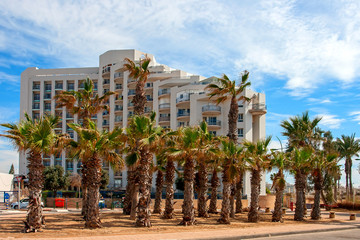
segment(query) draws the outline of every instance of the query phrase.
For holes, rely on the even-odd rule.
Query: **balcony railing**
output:
[[[110,84],[110,79],[104,79],[103,84],[105,85],[106,84]]]
[[[170,103],[162,103],[164,104],[159,104],[159,109],[165,109],[170,108]]]
[[[123,73],[119,72],[115,73],[114,74],[114,79],[119,78],[123,78],[124,74],[123,76]]]
[[[122,89],[122,84],[116,84],[116,90],[118,90]]]
[[[107,121],[103,121],[102,125],[105,126],[109,126],[109,122]]]
[[[171,90],[169,89],[160,89],[158,92],[158,94],[159,96],[169,94],[171,93]]]
[[[110,72],[111,67],[110,69],[110,67],[107,67],[102,70],[102,74],[104,74]]]
[[[254,110],[261,110],[259,111],[267,110],[267,108],[266,104],[256,103],[258,104],[252,104],[252,105],[251,109]]]
[[[177,115],[177,117],[183,117],[190,116],[190,112],[178,112]]]
[[[119,105],[116,105],[115,107],[115,111],[123,111],[123,106]]]
[[[55,86],[55,90],[62,90],[63,88],[63,84],[56,84]]]
[[[165,122],[170,121],[170,116],[167,116],[163,117],[159,117],[159,122]]]
[[[153,101],[153,97],[152,96],[148,96],[147,94],[146,99],[148,101]]]
[[[221,112],[221,108],[220,106],[212,105],[206,105],[202,106],[202,112],[213,111]]]
[[[122,122],[123,120],[122,116],[118,117],[115,117],[115,122]]]
[[[221,121],[217,120],[218,121],[206,121],[206,123],[210,126],[221,126]]]
[[[132,78],[129,78],[127,82],[130,83],[136,82],[136,80]]]
[[[40,84],[34,84],[33,86],[33,90],[40,90]]]
[[[129,90],[128,92],[128,96],[136,95],[135,94],[135,90]]]
[[[33,105],[32,109],[35,110],[40,110],[40,104],[33,104]]]
[[[190,96],[188,96],[181,98],[177,98],[176,101],[176,103],[185,102],[186,101],[190,101]]]

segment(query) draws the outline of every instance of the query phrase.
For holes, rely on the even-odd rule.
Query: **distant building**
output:
[[[82,90],[85,77],[89,77],[95,82],[95,89],[100,95],[108,91],[116,91],[118,96],[111,96],[109,103],[111,112],[102,112],[93,117],[100,128],[110,130],[117,126],[126,126],[129,118],[134,114],[134,107],[131,101],[135,94],[135,81],[128,77],[128,72],[124,71],[123,66],[125,57],[138,61],[145,53],[135,50],[110,50],[99,56],[99,67],[59,69],[40,69],[33,67],[26,69],[21,75],[21,97],[20,110],[22,118],[24,112],[30,113],[33,118],[38,118],[45,113],[58,115],[63,120],[56,129],[57,133],[68,133],[72,138],[77,139],[76,133],[66,124],[78,121],[77,115],[72,116],[65,107],[56,110],[53,97],[64,90]],[[153,55],[147,54],[152,60],[149,68],[151,73],[145,87],[147,102],[145,109],[146,115],[154,110],[157,114],[157,124],[165,128],[175,129],[179,127],[196,125],[204,120],[208,123],[209,129],[214,135],[226,135],[228,130],[228,120],[229,102],[217,106],[214,101],[210,101],[204,89],[209,82],[214,81],[213,77],[207,78],[171,68],[165,65],[157,63]],[[247,97],[252,98],[252,102],[248,104],[239,103],[238,130],[239,140],[246,139],[250,141],[255,141],[265,137],[265,116],[266,110],[265,95],[248,89],[245,93]],[[44,156],[44,166],[57,165],[62,165],[66,171],[78,172],[82,163],[71,160],[64,152],[54,156]],[[125,189],[126,183],[126,171],[114,171],[104,162],[103,167],[110,172],[110,188]],[[246,173],[244,179],[244,194],[250,195],[250,174]],[[20,174],[26,174],[26,163],[25,156],[21,153],[20,160]],[[261,187],[261,194],[265,194],[265,173],[263,179]]]

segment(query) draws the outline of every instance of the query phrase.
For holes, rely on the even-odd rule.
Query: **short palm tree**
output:
[[[221,141],[221,146],[222,168],[222,174],[223,192],[223,196],[221,212],[218,222],[224,224],[230,224],[230,201],[231,187],[232,183],[237,175],[238,165],[244,164],[244,155],[243,148],[237,145],[233,141],[225,139]]]
[[[101,184],[101,174],[102,166],[101,161],[108,161],[115,170],[123,166],[123,160],[121,155],[118,150],[124,148],[125,138],[122,128],[116,128],[109,132],[105,131],[103,132],[98,130],[96,124],[90,120],[88,120],[87,127],[82,127],[81,125],[73,123],[68,124],[78,135],[78,141],[71,140],[69,144],[72,157],[76,159],[82,159],[86,161],[85,163],[87,167],[87,173],[86,177],[88,181],[87,187],[88,191],[86,200],[87,210],[85,217],[85,228],[97,228],[101,227],[101,223],[99,213],[99,197],[100,193],[99,191]]]
[[[355,156],[359,156],[358,152],[360,151],[360,141],[359,139],[355,139],[355,134],[353,134],[349,136],[342,135],[340,140],[339,137],[336,142],[336,146],[341,158],[345,158],[345,163],[346,185],[346,190],[348,200],[353,194],[352,179],[352,172],[351,174],[352,166],[352,157]]]
[[[94,83],[90,78],[86,78],[84,82],[84,89],[77,91],[64,91],[54,97],[56,101],[56,108],[60,108],[65,107],[72,115],[77,114],[78,116],[79,122],[82,122],[84,127],[86,127],[91,117],[102,111],[109,111],[109,107],[107,103],[111,95],[117,94],[111,91],[105,93],[101,96],[94,94]],[[85,218],[87,206],[86,204],[87,186],[87,172],[86,159],[80,159],[82,162],[82,198],[82,214]]]
[[[139,184],[139,201],[137,205],[137,213],[136,226],[151,227],[150,216],[150,212],[149,208],[151,198],[150,194],[151,180],[152,178],[151,173],[152,173],[151,169],[154,150],[157,146],[157,142],[163,131],[161,127],[155,127],[155,114],[154,112],[148,117],[135,115],[130,121],[130,123],[126,131],[128,139],[127,144],[128,144],[127,149],[128,154],[126,158],[126,162],[128,167],[136,168],[135,183]]]
[[[196,223],[195,217],[194,206],[194,189],[195,167],[195,161],[198,156],[199,152],[199,140],[201,136],[199,129],[194,127],[185,127],[177,130],[176,139],[176,144],[173,148],[169,148],[169,153],[178,160],[184,160],[184,191],[183,214],[183,220],[178,225],[186,225],[184,226],[193,225]]]
[[[328,154],[327,155],[325,151],[320,151],[313,157],[312,162],[312,166],[311,175],[313,179],[314,183],[315,196],[314,197],[314,203],[311,214],[311,219],[316,220],[321,219],[320,202],[321,192],[323,189],[325,176],[327,173],[331,173],[338,172],[337,158],[337,154]]]
[[[28,174],[29,182],[29,206],[25,224],[25,231],[28,232],[41,230],[43,221],[41,202],[41,192],[44,184],[43,173],[44,166],[42,160],[42,154],[47,154],[56,152],[56,146],[61,146],[61,137],[56,135],[54,129],[59,121],[58,117],[48,116],[49,115],[44,116],[38,120],[32,120],[25,112],[25,119],[18,124],[0,124],[2,126],[6,128],[5,134],[1,134],[0,136],[10,139],[19,152],[23,152],[27,153],[28,168],[29,172]]]
[[[271,162],[270,164],[271,168],[275,168],[279,170],[271,176],[271,178],[273,182],[272,188],[275,190],[276,196],[273,214],[272,217],[272,222],[283,222],[282,209],[283,198],[283,194],[286,184],[284,173],[284,170],[286,170],[288,166],[286,153],[279,151],[273,151],[272,154]]]
[[[165,165],[166,161],[164,157],[160,155],[158,155],[157,154],[156,159],[157,157],[156,166],[154,166],[156,173],[155,188],[156,186],[155,196],[155,200],[153,213],[157,213],[160,214],[161,212],[161,207],[162,193],[164,182],[164,177]]]
[[[252,84],[248,81],[249,74],[248,70],[242,73],[240,84],[237,86],[235,81],[230,80],[227,75],[224,74],[222,78],[218,78],[216,83],[209,84],[206,89],[210,91],[208,95],[210,99],[214,97],[217,104],[223,103],[230,100],[230,109],[228,115],[228,128],[229,126],[228,135],[229,139],[235,142],[237,141],[237,123],[239,111],[238,106],[239,101],[245,102],[249,102],[251,98],[247,98],[244,94],[246,88]]]
[[[271,137],[267,137],[266,139],[260,140],[254,143],[247,141],[244,142],[244,146],[246,149],[246,158],[250,164],[251,172],[251,196],[250,209],[248,215],[248,222],[259,222],[259,215],[258,211],[259,205],[260,185],[261,179],[261,173],[263,170],[268,168],[269,164],[270,157],[268,151],[268,147],[271,141]]]
[[[313,150],[310,148],[294,148],[290,154],[289,161],[289,165],[290,171],[295,177],[296,199],[296,206],[294,218],[295,221],[304,221],[304,210],[306,182],[307,177],[312,168],[311,161]]]
[[[217,208],[217,192],[218,188],[220,185],[220,180],[218,176],[218,172],[220,171],[221,162],[222,158],[221,157],[217,157],[213,159],[212,158],[209,164],[211,169],[212,169],[212,176],[210,181],[211,183],[211,195],[210,202],[209,206],[208,213],[218,213]]]

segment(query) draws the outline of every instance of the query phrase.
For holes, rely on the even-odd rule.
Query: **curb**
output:
[[[295,235],[300,234],[314,233],[314,230],[306,230],[302,231],[283,232],[275,233],[266,233],[262,234],[246,235],[242,235],[227,237],[226,236],[219,238],[220,237],[210,238],[197,238],[191,240],[202,240],[206,239],[213,240],[233,240],[248,239],[263,238],[279,236]],[[349,226],[351,227],[336,228],[322,229],[316,230],[316,233],[338,231],[356,229],[360,229],[360,226]]]

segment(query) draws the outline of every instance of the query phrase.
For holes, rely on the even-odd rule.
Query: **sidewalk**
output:
[[[239,239],[246,239],[264,237],[286,235],[314,232],[335,231],[360,228],[360,218],[354,221],[349,221],[349,214],[340,214],[335,216],[337,221],[321,223],[309,223],[288,225],[258,226],[254,223],[254,227],[238,228],[230,228],[214,230],[191,231],[159,233],[153,232],[149,228],[149,233],[106,236],[92,236],[75,238],[82,240],[101,240],[99,239],[110,240],[120,239],[129,240],[152,240],[163,239],[161,240],[170,239],[213,239],[211,240],[226,239],[232,240]],[[45,238],[52,240],[70,240],[70,238]],[[322,215],[323,219],[328,218],[328,212],[323,212]],[[29,238],[16,238],[21,240],[29,239],[33,239],[29,233]],[[1,239],[9,239],[7,238],[0,238]]]

